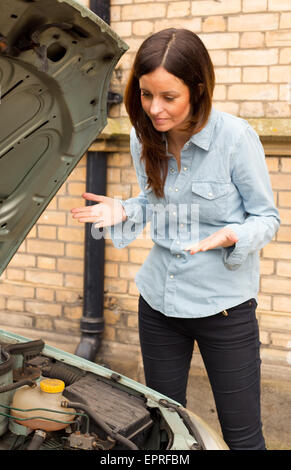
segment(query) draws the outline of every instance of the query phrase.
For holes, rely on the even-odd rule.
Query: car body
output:
[[[127,49],[127,45],[97,16],[74,0],[0,0],[0,68],[1,90],[0,139],[0,273],[4,270],[26,236],[63,183],[105,125],[107,117],[107,98],[111,74],[120,57]],[[41,339],[36,341],[0,329],[0,449],[60,450],[64,449],[113,450],[226,450],[226,444],[203,420],[174,401],[137,382],[93,362],[45,344]],[[16,406],[16,398],[31,395],[45,400],[43,406],[34,406],[34,398],[30,407]],[[43,389],[46,378],[64,386],[62,391]],[[61,411],[49,407],[49,400],[59,396]],[[70,415],[69,424],[63,421]]]

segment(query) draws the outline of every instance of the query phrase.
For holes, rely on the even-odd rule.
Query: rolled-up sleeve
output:
[[[231,177],[241,196],[246,216],[244,223],[240,224],[234,223],[226,226],[231,229],[238,235],[238,241],[234,247],[227,248],[223,248],[222,252],[224,265],[229,269],[234,270],[239,268],[244,262],[249,254],[259,250],[272,240],[280,225],[280,220],[279,213],[275,205],[268,169],[266,164],[264,150],[259,137],[249,124],[247,125],[245,131],[240,137],[234,152],[233,165]]]

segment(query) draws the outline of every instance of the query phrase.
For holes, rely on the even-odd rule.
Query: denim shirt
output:
[[[196,318],[212,315],[237,305],[251,298],[257,298],[259,287],[259,250],[273,238],[280,225],[279,213],[275,205],[263,148],[258,136],[247,121],[212,108],[207,124],[201,131],[190,138],[181,151],[181,167],[179,172],[175,157],[169,154],[169,163],[163,198],[156,197],[154,191],[147,187],[147,177],[144,165],[140,158],[141,146],[132,128],[130,139],[131,152],[141,192],[138,196],[122,201],[127,217],[127,221],[106,228],[116,248],[123,248],[142,233],[152,237],[153,247],[135,279],[139,292],[152,308],[158,310],[168,316],[188,318]],[[230,248],[221,247],[192,255],[184,248],[211,235],[223,227],[229,227],[238,235],[238,242]],[[142,232],[148,221],[151,225],[149,230]]]

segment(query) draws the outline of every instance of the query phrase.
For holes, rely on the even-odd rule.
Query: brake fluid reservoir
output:
[[[62,429],[69,425],[71,421],[75,418],[75,414],[65,414],[65,412],[75,413],[75,409],[65,408],[60,405],[65,399],[62,393],[65,387],[64,382],[58,379],[48,379],[41,380],[39,385],[34,388],[27,386],[23,386],[15,392],[10,413],[15,417],[15,421],[32,429],[40,429],[46,431],[54,431]]]

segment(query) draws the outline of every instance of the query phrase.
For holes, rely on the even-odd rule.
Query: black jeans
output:
[[[216,404],[217,411],[224,439],[231,450],[265,450],[265,444],[262,432],[260,405],[260,358],[259,351],[260,347],[258,325],[255,314],[257,305],[256,300],[252,299],[218,314],[203,318],[188,319],[169,317],[151,308],[145,300],[140,296],[139,303],[139,325],[140,341],[144,366],[146,385],[186,406],[186,391],[189,371],[195,339],[197,343],[206,368]]]

